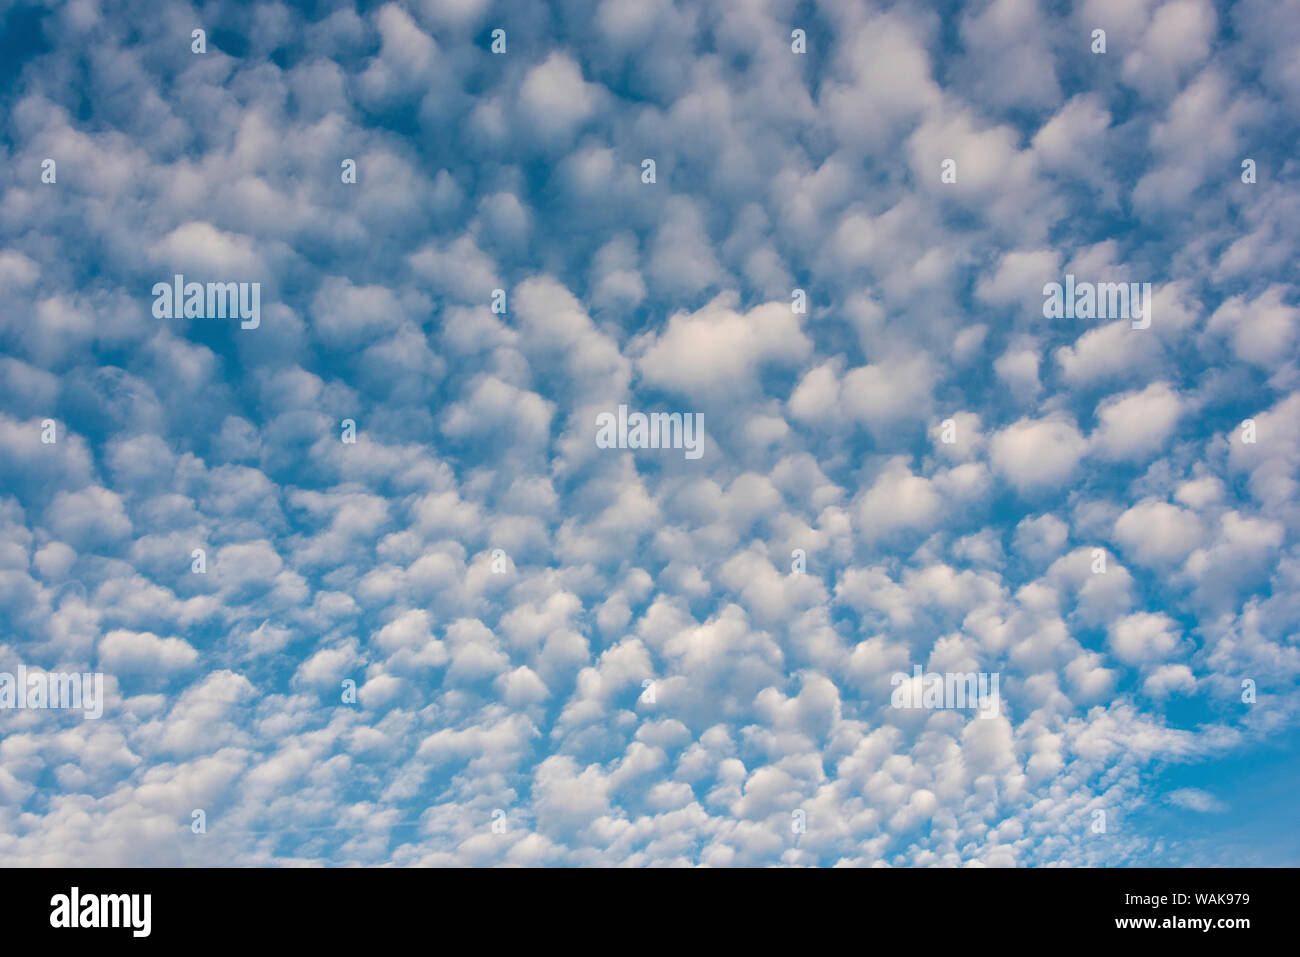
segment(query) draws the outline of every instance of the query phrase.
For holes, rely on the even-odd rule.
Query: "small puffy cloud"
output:
[[[1134,665],[1166,660],[1175,652],[1180,639],[1180,633],[1175,622],[1166,615],[1159,613],[1141,612],[1125,616],[1112,624],[1109,630],[1109,646],[1116,658],[1127,664]]]
[[[1248,362],[1271,368],[1294,356],[1297,334],[1300,330],[1300,309],[1283,301],[1288,289],[1274,283],[1252,300],[1239,296],[1231,297],[1218,307],[1207,322],[1206,329],[1209,334],[1225,337],[1238,357]]]
[[[119,629],[108,632],[100,641],[98,648],[100,667],[112,673],[166,673],[185,670],[191,667],[197,662],[199,655],[197,650],[183,639],[175,637],[164,638],[149,632],[135,632]]]
[[[738,312],[734,296],[721,296],[694,313],[674,313],[662,333],[646,341],[636,367],[647,382],[691,396],[752,388],[760,369],[766,365],[789,365],[806,357],[813,347],[788,303],[774,302],[758,306],[746,313]]]
[[[474,238],[467,235],[445,243],[435,243],[426,246],[407,257],[410,268],[419,276],[432,282],[439,291],[449,292],[464,302],[490,305],[493,290],[502,287],[494,261],[479,248]]]
[[[978,298],[991,304],[1032,310],[1041,308],[1043,300],[1043,286],[1048,283],[1061,281],[1062,254],[1059,250],[1044,248],[1032,250],[1017,250],[1004,254],[991,274],[984,275],[977,284],[976,293]]]
[[[251,242],[246,236],[221,230],[206,221],[192,221],[177,227],[149,248],[150,257],[162,268],[185,274],[185,282],[261,281],[261,262]],[[159,277],[159,281],[172,281],[171,273]]]
[[[1178,393],[1165,383],[1153,383],[1144,389],[1110,397],[1101,404],[1098,410],[1098,424],[1091,437],[1094,451],[1106,459],[1146,461],[1158,454],[1177,424],[1183,412],[1183,403]]]
[[[1191,668],[1184,664],[1168,664],[1155,668],[1143,683],[1143,691],[1152,698],[1163,699],[1174,693],[1192,694],[1196,688],[1196,680]]]
[[[93,547],[118,541],[131,534],[133,527],[121,497],[114,492],[101,486],[92,486],[75,492],[61,491],[56,494],[48,509],[47,519],[51,527],[60,538],[77,548]]]
[[[996,469],[1021,491],[1031,491],[1060,485],[1072,476],[1087,448],[1087,442],[1071,421],[1059,415],[1053,415],[1040,419],[1024,418],[994,434],[990,443],[990,458]]]
[[[403,319],[403,310],[396,297],[389,289],[379,286],[356,286],[344,278],[330,277],[323,282],[314,299],[312,311],[308,318],[310,326],[325,343],[336,348],[353,348],[373,342],[375,338],[395,329]]]
[[[845,374],[842,385],[842,401],[849,414],[877,433],[884,433],[902,423],[928,415],[934,375],[930,361],[924,356],[914,356],[852,369]]]
[[[1061,552],[1068,538],[1069,525],[1055,516],[1049,514],[1022,519],[1016,527],[1014,541],[1016,550],[1036,562],[1047,562],[1057,557]]]
[[[1141,564],[1151,566],[1167,565],[1179,562],[1204,540],[1205,529],[1200,519],[1190,510],[1154,499],[1145,499],[1125,510],[1115,521],[1113,531],[1116,540]]]
[[[423,31],[411,16],[396,3],[388,3],[378,9],[373,21],[381,37],[380,49],[357,79],[359,91],[364,99],[375,106],[391,105],[421,93],[431,85],[440,53],[435,41]]]
[[[1132,330],[1129,320],[1106,324],[1084,332],[1072,345],[1062,346],[1052,354],[1066,381],[1072,385],[1078,386],[1118,379],[1137,370],[1153,365],[1158,359],[1160,347],[1155,337],[1144,335],[1148,330]]]
[[[1127,82],[1152,94],[1170,92],[1188,70],[1208,57],[1218,23],[1213,4],[1206,0],[1170,0],[1154,8],[1139,40],[1123,58],[1122,73]]]
[[[902,457],[892,459],[870,488],[864,491],[855,504],[857,521],[862,534],[870,541],[906,529],[923,530],[929,527],[940,514],[944,500],[929,479],[912,473]]]
[[[609,809],[609,781],[595,765],[581,768],[573,758],[566,755],[555,755],[544,760],[537,766],[533,782],[535,799],[533,805],[539,829],[543,833],[558,839],[572,836],[592,824]]]
[[[1103,140],[1112,118],[1097,93],[1082,93],[1072,98],[1033,136],[1033,148],[1040,161],[1047,167],[1066,170],[1086,176],[1096,176],[1097,165],[1089,162],[1089,148],[1095,149],[1097,143]]]
[[[555,405],[535,393],[523,390],[492,376],[479,376],[469,385],[463,398],[451,404],[444,414],[442,428],[447,435],[470,441],[479,442],[490,440],[494,437],[511,438],[527,446],[545,445],[549,441],[550,425]]]
[[[520,116],[546,139],[558,139],[569,135],[597,110],[600,100],[601,88],[585,81],[580,66],[566,54],[557,51],[550,54],[545,61],[529,70],[519,89]]]
[[[797,384],[789,399],[790,414],[796,421],[827,426],[850,423],[863,425],[877,436],[886,436],[903,425],[928,417],[931,411],[934,370],[930,359],[922,354],[850,369],[840,376],[840,360],[827,361],[809,370]],[[945,454],[954,457],[971,452],[979,435],[965,430],[978,423],[978,418],[953,417],[958,427],[955,443],[944,448]]]
[[[1229,809],[1224,803],[1206,790],[1197,788],[1182,788],[1169,792],[1166,796],[1166,800],[1177,807],[1202,813],[1221,813]]]
[[[1039,376],[1040,350],[1030,347],[1012,347],[995,362],[994,368],[999,378],[1019,400],[1026,401],[1032,399],[1038,395],[1042,388]]]
[[[696,205],[683,197],[675,197],[667,201],[665,215],[650,247],[647,273],[661,289],[696,295],[717,283],[723,277],[702,216]]]

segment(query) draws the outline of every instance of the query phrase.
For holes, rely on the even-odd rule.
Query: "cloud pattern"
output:
[[[104,718],[53,711],[0,713],[0,862],[10,865],[1080,865],[1296,862],[1291,790],[1248,792],[1225,781],[1284,765],[1300,705],[1300,311],[1292,273],[1300,245],[1300,25],[1284,1],[981,2],[941,15],[918,3],[652,0],[167,5],[77,1],[4,7],[0,201],[0,664],[106,673]],[[150,287],[174,276],[261,283],[261,324],[153,316]],[[1042,288],[1066,276],[1152,284],[1152,322],[1044,318]],[[1000,714],[892,709],[890,675],[926,671],[1000,673]],[[618,408],[703,414],[705,454],[598,448],[595,417]]]

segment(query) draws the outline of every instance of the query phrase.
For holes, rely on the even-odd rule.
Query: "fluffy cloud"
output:
[[[990,442],[990,457],[995,467],[1019,489],[1027,491],[1061,484],[1073,475],[1087,448],[1086,441],[1073,424],[1062,417],[1050,416],[1043,419],[1021,419],[994,434]]]
[[[1242,767],[1296,723],[1300,597],[1300,404],[1294,260],[1300,245],[1293,171],[1300,38],[1275,0],[1248,0],[1226,12],[1203,0],[1087,1],[1063,20],[1032,0],[985,2],[940,18],[916,4],[822,6],[799,56],[780,6],[613,1],[545,9],[509,28],[506,55],[490,52],[491,5],[479,0],[309,10],[257,3],[236,17],[210,10],[208,54],[187,52],[188,24],[132,0],[122,10],[72,4],[45,17],[41,43],[5,49],[6,180],[0,188],[0,665],[103,672],[107,707],[98,721],[31,709],[0,721],[0,863],[121,865],[1000,866],[1188,863],[1182,814],[1126,819],[1122,840],[1091,835],[1093,809],[1145,806],[1216,812],[1223,757]],[[261,281],[262,325],[154,319],[148,290],[180,271],[194,281]],[[1042,317],[1042,286],[1062,278],[1153,283],[1153,323]],[[595,446],[595,414],[621,406],[704,415],[704,453]],[[891,706],[895,673],[997,673],[1000,714]],[[1264,834],[1289,826],[1289,804],[1264,802],[1253,817]],[[176,839],[191,808],[210,809],[208,840]],[[1211,840],[1197,844],[1206,863],[1241,862]],[[1096,24],[1109,31],[1105,57],[1087,51]],[[1258,861],[1279,864],[1278,842],[1257,841]],[[1255,676],[1258,699],[1241,701],[1241,675]],[[1177,789],[1150,771],[1179,763]]]

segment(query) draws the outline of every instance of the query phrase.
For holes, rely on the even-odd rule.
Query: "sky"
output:
[[[1300,20],[1294,0],[998,0],[976,3],[607,0],[158,4],[154,2],[0,3],[0,669],[103,674],[104,712],[0,707],[0,866],[1275,866],[1300,864],[1300,346],[1295,264],[1300,248]],[[600,442],[597,422],[620,409],[701,423],[701,452]],[[186,282],[258,284],[257,316],[170,315],[158,298],[179,274]],[[996,677],[991,709],[896,706],[915,672]],[[1144,311],[1046,309],[1050,284],[1125,284]]]

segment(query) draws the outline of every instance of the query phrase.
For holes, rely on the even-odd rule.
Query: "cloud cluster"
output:
[[[1203,768],[1297,725],[1300,599],[1300,305],[1288,268],[1300,250],[1296,160],[1300,43],[1279,2],[1079,2],[1059,17],[1035,1],[975,3],[947,21],[919,4],[495,3],[348,4],[43,8],[7,33],[0,216],[0,665],[106,673],[104,718],[35,710],[0,712],[0,862],[11,864],[1008,865],[1160,863],[1171,845],[1129,810],[1157,804],[1213,815],[1228,807],[1213,785],[1169,787],[1160,768]],[[261,284],[262,322],[153,318],[150,288],[173,278]],[[619,408],[703,414],[706,453],[596,447],[595,416]],[[998,714],[891,707],[891,676],[913,670],[1000,675]],[[1097,283],[1151,283],[1151,327],[1117,317],[1044,319],[1042,288],[1069,275]]]

